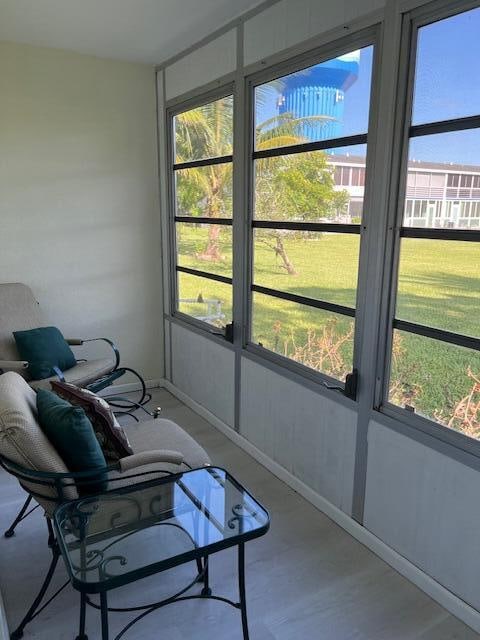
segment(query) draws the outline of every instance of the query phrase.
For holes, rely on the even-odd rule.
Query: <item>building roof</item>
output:
[[[480,165],[473,165],[450,163],[440,163],[415,160],[410,160],[408,165],[410,169],[429,170],[448,172],[463,172],[480,173]],[[329,154],[329,161],[333,164],[345,163],[365,166],[365,157],[363,156],[346,154]]]

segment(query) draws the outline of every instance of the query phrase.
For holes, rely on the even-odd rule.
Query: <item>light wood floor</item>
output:
[[[153,406],[163,406],[162,416],[171,418],[182,426],[206,448],[215,464],[228,468],[269,509],[272,521],[271,530],[265,537],[247,544],[247,591],[251,640],[472,640],[480,637],[444,610],[261,466],[201,418],[164,390],[154,393]],[[45,528],[39,510],[19,527],[17,535],[11,540],[0,538],[0,584],[11,629],[19,620],[35,594],[49,561]],[[211,600],[175,604],[149,615],[124,637],[139,640],[242,640],[239,612]],[[24,637],[46,640],[72,640],[77,635],[78,595],[69,587],[26,629]],[[112,594],[110,605],[126,606],[156,600],[190,578],[192,567],[183,567],[118,590]],[[236,597],[235,553],[229,550],[214,556],[211,562],[211,584],[216,593]],[[7,527],[23,499],[23,494],[14,480],[2,472],[0,476],[0,531]],[[86,629],[91,640],[100,638],[98,612],[89,609]],[[111,638],[130,619],[126,614],[111,614]],[[66,577],[62,565],[54,583],[59,586]]]

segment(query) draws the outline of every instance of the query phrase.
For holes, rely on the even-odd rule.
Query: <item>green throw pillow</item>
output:
[[[37,393],[37,402],[38,420],[41,428],[71,472],[77,472],[103,469],[106,465],[105,458],[95,434],[91,423],[82,408],[73,406],[50,391],[39,389]],[[107,480],[106,473],[102,472],[99,476],[99,481],[78,486],[78,490],[81,495],[104,492],[107,487]]]
[[[76,362],[74,354],[57,327],[42,327],[36,329],[13,332],[17,347],[21,360],[26,360],[29,364],[28,372],[34,380],[41,380],[56,375],[55,366],[63,372],[75,366]]]

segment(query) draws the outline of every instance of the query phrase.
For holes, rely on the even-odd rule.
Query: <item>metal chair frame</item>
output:
[[[107,395],[103,397],[114,407],[122,410],[118,413],[129,413],[139,407],[138,406],[147,404],[151,399],[151,394],[147,392],[146,385],[144,379],[135,369],[128,367],[120,366],[120,352],[116,344],[110,338],[100,337],[102,338],[78,339],[67,339],[67,343],[71,346],[81,346],[86,343],[100,341],[107,343],[113,352],[114,358],[114,364],[112,370],[100,378],[85,386],[85,388],[95,393],[97,393],[109,387],[118,379],[128,372],[134,375],[139,381],[141,388],[141,395],[138,401],[134,402],[127,398],[122,398]],[[115,403],[121,399],[122,404]]]
[[[32,500],[36,498],[52,503],[52,507],[56,507],[70,500],[65,495],[65,489],[72,487],[79,489],[105,480],[105,474],[114,471],[120,471],[120,463],[109,465],[99,470],[80,472],[54,473],[30,470],[21,466],[0,454],[0,467],[16,478],[22,487],[28,494],[26,501],[17,517],[5,534],[7,538],[12,536],[16,525],[40,505],[36,505],[27,513],[28,508]],[[47,601],[42,604],[54,574],[60,555],[60,550],[49,515],[45,513],[48,532],[48,539],[47,543],[52,553],[50,564],[40,589],[24,617],[10,636],[11,640],[18,640],[22,638],[25,627],[45,609],[67,586],[70,581],[65,582]],[[153,470],[130,474],[125,474],[109,479],[109,484],[132,479],[146,478],[154,474],[175,475],[167,470],[159,468]],[[41,492],[46,489],[54,490],[57,495],[56,499]],[[200,573],[204,573],[204,568],[199,562],[198,567]],[[80,637],[76,640],[85,640]],[[188,467],[188,463],[182,462]]]

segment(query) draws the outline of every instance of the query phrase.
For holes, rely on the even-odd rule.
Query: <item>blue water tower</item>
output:
[[[355,51],[350,53],[314,66],[282,78],[283,86],[278,101],[278,114],[291,113],[298,118],[317,116],[327,116],[329,120],[303,123],[301,130],[304,137],[311,141],[334,138],[342,136],[345,93],[358,78],[360,55],[360,51]]]

